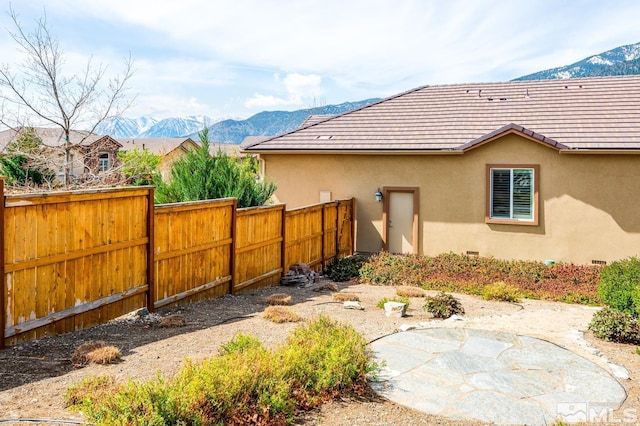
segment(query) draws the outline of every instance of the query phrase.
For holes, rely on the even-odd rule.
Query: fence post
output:
[[[335,253],[334,258],[338,258],[340,254],[340,245],[341,241],[340,236],[342,228],[340,225],[341,225],[340,218],[340,207],[341,203],[338,199],[336,206],[336,221],[335,226],[336,230],[335,235]]]
[[[354,254],[355,244],[355,225],[356,209],[356,205],[355,198],[352,197],[350,202],[351,206],[350,213],[350,253],[348,254],[352,255]]]
[[[4,182],[4,178],[0,176],[0,193],[2,196],[2,201],[0,204],[0,275],[2,278],[0,285],[0,349],[4,349],[5,345],[6,309],[7,311],[6,296],[6,286],[5,263],[5,205]]]
[[[229,261],[231,278],[229,282],[229,287],[228,294],[234,294],[235,289],[236,275],[235,271],[236,257],[236,235],[237,205],[237,199],[234,199],[232,207],[231,224],[231,231],[230,259]]]
[[[321,270],[322,272],[325,268],[325,261],[326,257],[325,248],[325,210],[326,204],[322,204],[321,213],[321,262],[320,264],[322,269]]]
[[[282,209],[281,230],[282,241],[281,246],[281,264],[282,272],[281,276],[285,276],[287,272],[286,257],[286,216],[286,205],[283,205]]]
[[[148,242],[147,251],[147,282],[148,286],[147,293],[147,299],[146,301],[148,312],[155,312],[155,288],[156,284],[155,279],[155,241],[154,237],[155,233],[155,215],[154,192],[154,187],[150,187],[148,194],[147,231]]]

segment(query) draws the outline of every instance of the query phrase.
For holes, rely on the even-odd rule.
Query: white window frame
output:
[[[528,164],[524,165],[518,164],[488,164],[486,167],[486,183],[487,187],[486,194],[486,210],[485,223],[506,224],[531,225],[539,225],[539,209],[538,200],[540,176],[539,169],[539,165],[534,165]],[[531,187],[531,218],[520,218],[514,215],[514,194],[513,190],[514,178],[514,171],[519,170],[530,170],[532,182]],[[509,181],[510,186],[509,191],[509,213],[508,217],[494,215],[493,197],[494,185],[493,179],[495,170],[508,170],[510,174]]]
[[[98,155],[98,168],[99,172],[104,172],[108,171],[111,167],[111,155],[107,152],[100,152]],[[107,156],[104,159],[103,156]]]

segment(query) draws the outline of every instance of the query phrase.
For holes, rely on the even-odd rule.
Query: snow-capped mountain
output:
[[[573,64],[546,70],[520,77],[514,80],[564,79],[570,78],[623,75],[640,74],[640,43],[636,43],[619,47],[596,55],[591,56]]]
[[[145,138],[178,137],[186,136],[200,131],[211,122],[211,118],[204,116],[188,116],[190,117],[178,118],[166,118],[159,121],[152,126],[147,130],[141,133],[138,137]]]
[[[369,99],[364,101],[354,102],[347,102],[337,105],[330,105],[293,111],[266,111],[256,114],[245,120],[214,120],[206,116],[194,116],[179,118],[174,117],[161,120],[149,117],[129,118],[119,117],[103,122],[94,132],[98,134],[107,134],[115,139],[134,138],[152,138],[189,137],[198,141],[198,134],[205,126],[209,127],[209,137],[211,142],[222,142],[239,144],[248,136],[271,136],[292,130],[297,127],[308,117],[313,114],[339,114],[371,103],[379,99]]]
[[[103,122],[96,128],[95,133],[100,134],[107,134],[115,138],[129,138],[136,137],[140,134],[146,131],[159,121],[157,119],[149,117],[130,118],[122,117],[114,117]]]
[[[200,130],[211,122],[210,118],[206,116],[192,116],[181,118],[168,118],[160,120],[152,117],[143,117],[135,118],[115,117],[102,123],[96,128],[95,133],[100,134],[107,134],[116,139],[121,138],[150,138],[179,137],[186,136]]]

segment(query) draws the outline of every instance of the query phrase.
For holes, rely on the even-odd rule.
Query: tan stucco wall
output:
[[[319,202],[320,191],[331,191],[333,199],[356,197],[356,251],[374,252],[382,249],[382,204],[374,200],[376,190],[385,186],[414,186],[420,188],[419,231],[419,253],[433,255],[446,252],[464,253],[475,250],[481,255],[509,259],[551,260],[589,264],[593,259],[609,261],[640,254],[640,155],[592,155],[560,154],[555,150],[516,135],[509,135],[460,155],[381,156],[375,155],[301,155],[263,154],[266,176],[278,184],[277,201],[286,203],[288,208]],[[485,224],[486,164],[540,164],[540,218],[538,226]]]
[[[177,148],[166,154],[162,155],[159,165],[159,170],[162,178],[165,182],[169,180],[171,174],[171,170],[174,162],[185,155],[186,155],[186,151],[180,148]]]

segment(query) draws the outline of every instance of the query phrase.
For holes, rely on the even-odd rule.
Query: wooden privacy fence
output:
[[[306,263],[318,271],[334,258],[353,254],[354,199],[336,201],[290,210],[281,205],[237,209],[235,198],[154,206],[151,186],[48,194],[6,195],[0,206],[0,269],[4,280],[0,288],[0,345],[74,330],[102,323],[142,307],[152,309],[172,304],[218,297],[240,290],[278,284],[281,276],[295,263]]]

